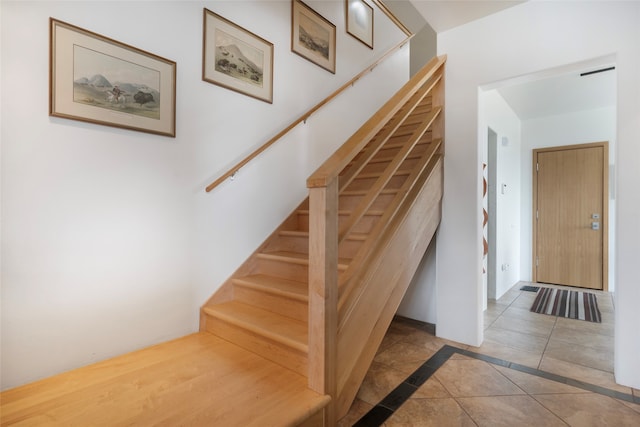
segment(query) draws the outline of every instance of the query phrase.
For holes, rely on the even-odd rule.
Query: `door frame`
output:
[[[608,281],[609,271],[608,267],[609,255],[608,250],[609,230],[609,141],[601,141],[601,142],[549,147],[533,149],[532,158],[532,186],[532,223],[532,280],[537,283],[537,209],[538,192],[537,177],[537,173],[538,153],[547,152],[599,147],[603,148],[602,198],[603,202],[601,221],[602,239],[602,291],[608,292]]]
[[[496,254],[497,240],[496,230],[497,210],[497,172],[498,164],[497,159],[498,133],[490,127],[487,127],[487,140],[488,144],[487,159],[487,210],[488,214],[487,233],[488,250],[487,259],[487,299],[495,300],[497,295],[497,286],[496,282],[497,270]]]

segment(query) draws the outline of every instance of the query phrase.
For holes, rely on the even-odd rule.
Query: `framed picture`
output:
[[[293,52],[301,56],[327,70],[335,74],[336,70],[336,27],[330,22],[305,4],[299,0],[292,0],[292,39],[291,48]]]
[[[372,7],[363,0],[346,0],[346,13],[347,33],[351,35],[372,49],[373,49],[374,19],[374,11]]]
[[[204,8],[203,61],[203,80],[261,100],[269,103],[273,103],[273,63],[274,49],[273,44],[209,10]]]
[[[176,63],[133,47],[50,17],[50,78],[49,115],[53,116],[175,137],[176,113]]]

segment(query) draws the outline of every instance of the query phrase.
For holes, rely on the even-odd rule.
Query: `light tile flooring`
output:
[[[484,314],[485,340],[480,347],[467,346],[437,338],[422,325],[399,319],[392,323],[349,412],[339,423],[339,427],[351,427],[446,344],[465,350],[490,356],[640,398],[640,391],[615,384],[613,374],[613,303],[610,293],[596,292],[602,319],[601,324],[533,313],[529,311],[536,293],[519,290],[522,285],[536,285],[521,281],[497,301],[490,303]],[[415,426],[640,426],[640,405],[558,382],[460,354],[456,352],[385,421],[358,425]]]

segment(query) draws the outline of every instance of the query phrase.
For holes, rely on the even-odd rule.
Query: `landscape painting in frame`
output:
[[[50,18],[50,116],[59,117],[175,137],[176,73],[176,63],[152,54],[58,20]]]
[[[373,49],[373,36],[374,32],[373,25],[373,21],[374,11],[372,7],[363,0],[346,0],[346,9],[347,33],[351,35],[372,49]]]
[[[295,0],[292,3],[292,51],[325,69],[333,73],[336,73],[336,27],[329,21],[301,1]]]
[[[273,44],[209,10],[204,8],[203,59],[203,80],[244,94],[269,103],[273,103]]]

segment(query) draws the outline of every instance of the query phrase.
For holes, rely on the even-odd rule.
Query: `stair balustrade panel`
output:
[[[309,321],[309,383],[312,390],[332,395],[333,401],[329,406],[333,418],[344,415],[354,397],[367,369],[416,268],[439,222],[442,189],[443,119],[443,82],[444,58],[437,58],[415,77],[307,181],[310,192],[309,225],[309,258],[316,268],[310,268]],[[395,260],[389,248],[406,244],[418,253],[418,257],[407,254]],[[329,274],[327,266],[340,264],[339,259],[347,260],[347,267],[338,274]],[[336,200],[336,209],[326,209]],[[415,210],[417,205],[422,205],[419,215]],[[326,319],[326,315],[335,315],[335,319]],[[315,348],[323,350],[312,356]],[[323,262],[314,261],[315,256]]]

